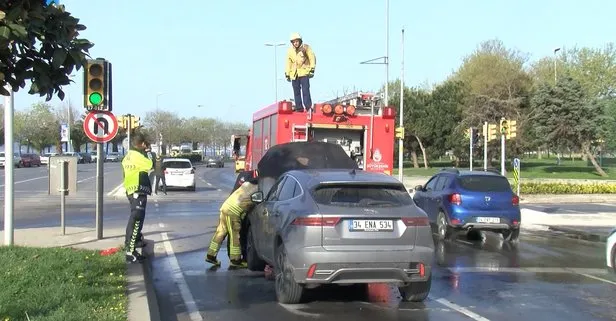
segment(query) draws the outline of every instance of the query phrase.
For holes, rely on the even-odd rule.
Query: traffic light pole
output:
[[[99,240],[103,238],[103,206],[104,184],[104,161],[102,156],[103,154],[103,143],[97,143],[96,146],[97,149],[96,178],[96,233]]]
[[[505,134],[503,133],[501,133],[501,173],[504,177],[505,173],[506,175],[505,170]]]
[[[487,120],[484,124],[484,171],[487,171],[488,161],[488,146],[489,130],[489,126]]]
[[[402,56],[400,90],[400,127],[404,129],[404,29],[402,29]],[[399,178],[400,182],[404,182],[403,178],[404,178],[403,166],[404,152],[404,134],[399,140],[398,164]],[[389,85],[386,83],[386,88]]]
[[[131,135],[132,119],[132,115],[130,114],[125,115],[128,117],[127,126],[126,126],[128,142],[129,150],[132,145],[131,144]]]
[[[473,129],[474,128],[470,127],[469,148],[469,170],[472,171],[473,169],[473,142],[474,134]]]

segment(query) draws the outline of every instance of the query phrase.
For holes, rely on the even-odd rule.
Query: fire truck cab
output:
[[[295,112],[291,101],[282,101],[268,106],[254,113],[252,127],[246,147],[246,159],[245,170],[255,170],[260,159],[270,147],[277,144],[300,141],[318,141],[335,143],[341,145],[348,155],[357,162],[360,168],[368,171],[385,173],[390,175],[393,167],[393,155],[395,128],[395,111],[393,107],[385,107],[380,104],[381,96],[377,94],[360,92],[356,92],[322,103],[315,104],[311,110],[303,112]]]

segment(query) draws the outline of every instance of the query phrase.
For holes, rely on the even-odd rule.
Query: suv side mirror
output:
[[[252,202],[257,203],[257,204],[263,202],[264,198],[264,195],[262,191],[257,191],[251,195],[251,198]]]
[[[424,190],[422,185],[418,185],[414,187],[414,190],[417,191],[422,191]]]

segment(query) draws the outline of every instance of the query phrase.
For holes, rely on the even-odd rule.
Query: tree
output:
[[[540,86],[531,101],[531,120],[536,128],[537,133],[552,147],[559,149],[577,147],[590,159],[597,172],[602,176],[608,176],[596,161],[591,149],[592,143],[606,137],[605,129],[610,119],[604,114],[605,102],[594,97],[587,97],[580,83],[570,77],[562,77],[554,87],[544,84]]]
[[[46,103],[37,103],[32,106],[27,115],[28,119],[23,136],[26,138],[30,145],[40,152],[44,150],[44,148],[50,146],[59,141],[58,129],[60,125],[53,112],[53,107]]]
[[[79,32],[86,29],[85,25],[79,24],[79,20],[66,11],[63,5],[47,5],[41,0],[13,0],[11,1],[1,1],[0,7],[0,94],[5,95],[9,94],[5,87],[8,82],[14,91],[24,88],[28,79],[32,82],[28,94],[38,94],[46,97],[47,101],[51,100],[55,93],[63,101],[65,94],[61,87],[71,83],[69,76],[75,69],[79,70],[85,63],[87,53],[93,44],[86,39],[78,38]]]

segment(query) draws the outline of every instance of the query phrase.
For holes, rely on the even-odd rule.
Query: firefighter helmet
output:
[[[301,35],[298,33],[296,32],[291,34],[290,39],[291,42],[295,40],[300,40],[301,42],[302,38]]]

